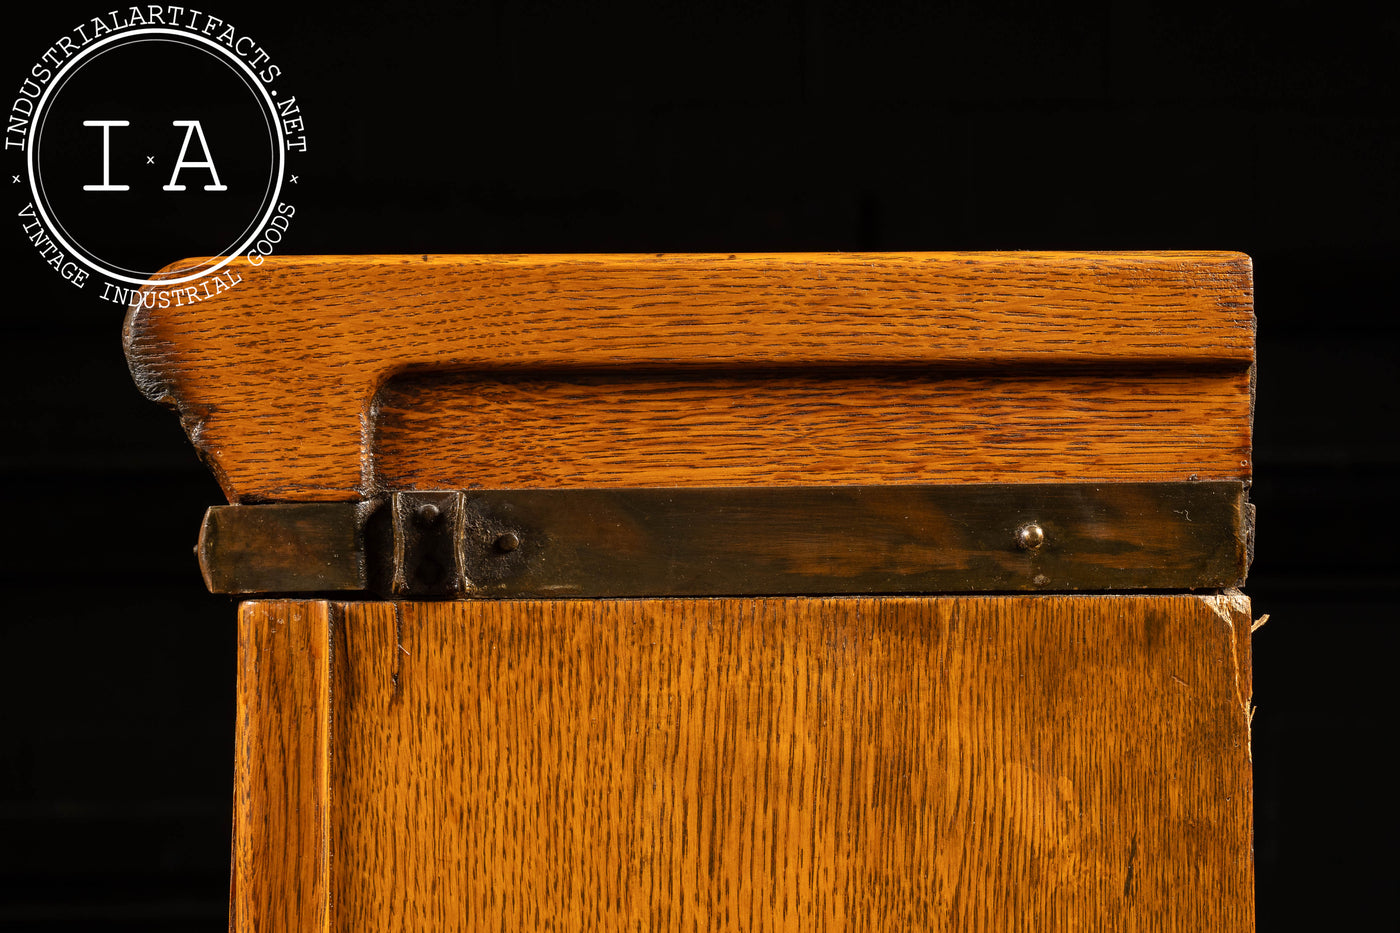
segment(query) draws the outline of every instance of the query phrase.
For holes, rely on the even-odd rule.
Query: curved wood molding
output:
[[[908,373],[930,402],[927,417],[914,408],[903,435],[858,442],[889,446],[900,469],[873,482],[966,482],[1022,479],[1247,479],[1254,329],[1250,259],[1238,253],[909,253],[909,254],[411,256],[273,257],[255,268],[241,260],[227,267],[236,285],[193,303],[174,300],[157,280],[137,293],[125,327],[126,352],[135,381],[149,397],[177,408],[194,444],[233,501],[349,501],[375,494],[383,486],[375,460],[380,391],[397,377],[462,373],[471,399],[478,387],[526,380],[528,397],[520,420],[548,428],[548,414],[580,394],[568,388],[589,373],[606,381],[643,373],[684,381],[705,378],[742,380],[756,372],[829,373],[872,387],[841,399],[879,398],[886,411],[900,411],[900,389],[885,385],[891,374]],[[700,485],[754,480],[741,470],[732,476],[713,473],[703,446],[657,465],[657,452],[642,449],[638,467],[612,464],[601,482],[576,463],[531,480],[559,485]],[[1058,393],[1052,385],[1033,393],[1033,404],[982,413],[973,439],[945,439],[921,459],[922,424],[953,408],[977,407],[947,394],[966,391],[969,398],[1014,398],[1027,375],[1043,381],[1057,372],[1074,388]],[[406,462],[395,453],[395,470],[419,488],[512,484],[468,473],[471,448],[484,440],[467,428],[435,443],[458,445],[443,455],[446,466]],[[832,448],[864,456],[857,442],[867,408],[837,411],[827,429]],[[734,461],[748,463],[764,432],[725,422],[720,432]],[[561,427],[576,428],[580,419],[600,419],[627,389],[599,391],[603,415],[568,414]],[[790,396],[765,401],[761,422],[790,404],[810,405],[799,385]],[[549,436],[504,441],[511,457],[549,446]],[[824,481],[838,484],[871,478],[844,461]],[[706,396],[682,385],[666,404],[704,407]],[[1155,451],[1145,459],[1131,429],[1147,422]],[[629,437],[657,436],[654,419],[639,418]],[[415,410],[459,412],[461,395]],[[823,482],[821,470],[793,474],[792,483]],[[710,399],[729,416],[744,403]],[[949,386],[928,388],[931,375],[947,375]]]

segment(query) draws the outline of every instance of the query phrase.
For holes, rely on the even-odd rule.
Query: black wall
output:
[[[1260,930],[1392,928],[1397,871],[1391,682],[1399,638],[1395,609],[1397,339],[1395,286],[1400,8],[1294,0],[1256,6],[1156,2],[843,4],[830,2],[593,5],[548,0],[527,4],[277,6],[239,3],[214,8],[273,52],[305,110],[310,146],[290,248],[303,253],[1070,248],[1244,250],[1255,258],[1260,355],[1256,431],[1258,554],[1248,591],[1270,622],[1255,639],[1256,848]],[[6,311],[0,335],[0,530],[0,928],[55,930],[215,930],[223,927],[228,875],[234,676],[233,603],[203,592],[190,549],[204,506],[223,500],[169,413],[138,396],[120,355],[120,309],[82,300],[38,260],[13,222],[0,237]],[[30,5],[0,36],[0,86],[17,86],[30,62],[56,36],[109,5]]]

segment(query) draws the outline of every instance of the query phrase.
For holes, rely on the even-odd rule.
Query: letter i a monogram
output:
[[[289,88],[276,83],[282,69],[239,29],[197,11],[175,18],[180,7],[122,7],[91,22],[104,24],[98,37],[90,25],[48,48],[11,108],[5,146],[22,156],[5,188],[29,201],[20,215],[23,232],[43,259],[73,285],[101,293],[103,303],[128,304],[135,291],[159,276],[159,292],[191,302],[184,289],[206,279],[204,298],[237,282],[234,272],[217,279],[225,268],[254,268],[277,250],[296,207],[281,200],[283,185],[294,183],[306,148],[303,117]],[[88,271],[103,279],[94,290]],[[171,263],[178,256],[206,258]]]
[[[214,184],[204,184],[204,191],[227,191],[227,186],[221,184],[200,123],[196,120],[172,120],[172,125],[186,127],[186,134],[169,183],[162,188],[166,191],[186,191],[186,186],[177,184],[179,173],[182,168],[208,168]],[[204,155],[204,161],[184,161],[192,136],[198,135],[199,144]]]
[[[110,181],[110,131],[113,126],[125,127],[130,125],[129,121],[123,120],[84,120],[83,125],[88,127],[97,126],[102,127],[103,141],[103,162],[102,185],[83,185],[83,191],[129,191],[129,185],[113,185]]]
[[[196,120],[174,120],[171,125],[186,127],[184,139],[169,183],[163,186],[163,191],[185,191],[187,186],[178,183],[180,171],[186,168],[203,168],[208,170],[212,178],[212,184],[203,185],[205,191],[228,191],[227,186],[221,183],[200,122]],[[101,127],[103,134],[103,166],[102,183],[98,185],[83,185],[83,191],[129,191],[131,186],[112,184],[110,174],[110,132],[112,127],[129,127],[131,122],[124,120],[85,120],[82,125],[92,127]],[[192,137],[196,137],[204,157],[203,161],[187,161],[186,157]]]

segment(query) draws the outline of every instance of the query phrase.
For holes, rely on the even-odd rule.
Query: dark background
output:
[[[600,6],[554,0],[529,4],[270,6],[225,3],[213,9],[270,50],[306,114],[310,146],[289,248],[297,252],[888,250],[1057,248],[1245,250],[1255,258],[1259,344],[1256,456],[1259,549],[1247,592],[1272,621],[1255,636],[1256,861],[1260,929],[1395,929],[1397,807],[1392,766],[1395,610],[1397,326],[1395,293],[1400,7],[1313,2],[1193,6],[1175,2],[846,4],[828,1]],[[233,724],[234,603],[204,593],[190,549],[204,507],[223,500],[169,413],[138,396],[120,353],[120,310],[80,295],[43,265],[12,221],[0,238],[5,290],[0,514],[5,515],[0,583],[0,927],[42,930],[222,930],[227,892]],[[4,29],[0,86],[17,88],[30,62],[58,35],[108,6],[30,6]]]

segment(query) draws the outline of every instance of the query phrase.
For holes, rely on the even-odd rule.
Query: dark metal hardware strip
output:
[[[1242,584],[1247,567],[1247,525],[1244,486],[1237,482],[921,486],[530,490],[401,492],[376,502],[222,506],[208,510],[197,550],[210,591],[237,594],[361,593],[381,597],[442,598],[880,594],[1221,588]]]

